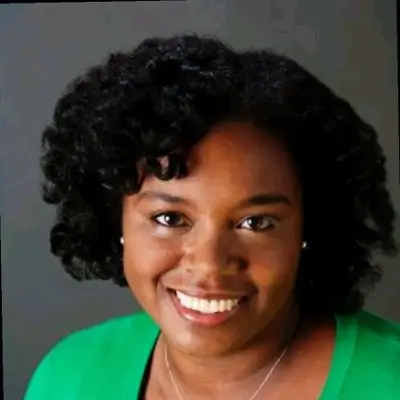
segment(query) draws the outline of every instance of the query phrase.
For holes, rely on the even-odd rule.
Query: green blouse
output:
[[[39,365],[32,378],[24,400],[131,400],[138,399],[142,380],[160,330],[147,314],[141,312],[129,316],[116,318],[68,336],[54,347],[45,357]],[[336,315],[336,338],[330,372],[319,400],[400,400],[400,324],[382,319],[365,311],[348,316]]]

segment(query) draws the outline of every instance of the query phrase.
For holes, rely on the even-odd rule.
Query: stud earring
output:
[[[308,245],[306,241],[304,241],[302,245],[302,249],[306,249]]]
[[[121,246],[122,245],[124,244],[124,240],[122,236],[120,239]]]

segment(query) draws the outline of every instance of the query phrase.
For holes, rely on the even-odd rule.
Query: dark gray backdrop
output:
[[[153,35],[168,35],[185,31],[218,35],[238,48],[270,46],[295,58],[353,103],[361,114],[379,130],[381,142],[388,157],[389,185],[398,211],[400,206],[398,137],[396,35],[396,2],[392,0],[338,0],[332,1],[310,0],[261,1],[239,0],[196,0],[183,2],[97,3],[80,4],[0,5],[0,112],[2,184],[2,276],[3,288],[5,398],[11,400],[20,399],[36,364],[55,342],[68,333],[112,316],[131,312],[139,308],[127,290],[115,288],[109,282],[77,283],[64,274],[59,263],[49,252],[48,234],[55,211],[42,204],[39,195],[39,176],[38,161],[41,130],[50,119],[55,101],[66,83],[89,66],[103,60],[110,51],[130,49],[146,37]],[[386,277],[368,301],[367,308],[383,316],[400,320],[400,298],[399,291],[400,271],[398,259],[390,261],[385,260]]]

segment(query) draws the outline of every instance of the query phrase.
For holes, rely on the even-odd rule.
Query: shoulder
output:
[[[355,335],[350,367],[347,373],[346,382],[352,386],[350,382],[356,383],[358,392],[363,391],[363,395],[365,399],[379,398],[392,399],[395,393],[400,393],[400,324],[396,322],[385,319],[365,311],[362,311],[354,316]]]
[[[358,314],[358,331],[356,345],[356,350],[365,357],[365,362],[374,367],[378,367],[381,372],[386,376],[395,374],[400,388],[400,380],[398,379],[400,375],[400,323],[379,317],[379,316],[364,311]]]
[[[145,349],[150,349],[158,331],[157,327],[147,314],[141,312],[128,316],[118,317],[74,333],[66,337],[56,344],[43,359],[35,371],[28,388],[25,399],[29,400],[44,399],[53,399],[55,394],[60,392],[60,398],[75,398],[76,394],[82,387],[82,380],[85,379],[85,386],[92,380],[105,379],[114,373],[113,368],[123,370],[125,363],[131,362],[136,357],[138,363],[146,357]],[[128,352],[133,355],[129,359],[125,356]]]
[[[400,323],[382,318],[366,311],[363,311],[357,314],[357,322],[358,328],[357,341],[360,346],[365,346],[369,349],[376,347],[379,347],[381,351],[385,349],[391,349],[389,351],[400,352]]]
[[[129,337],[129,343],[139,340],[142,342],[156,329],[154,324],[150,318],[144,313],[137,313],[132,315],[115,318],[71,334],[64,338],[58,343],[54,347],[45,357],[44,362],[59,363],[63,363],[67,360],[72,360],[79,359],[81,362],[88,361],[93,358],[104,358],[116,355],[118,350],[125,350],[128,344],[126,339]]]

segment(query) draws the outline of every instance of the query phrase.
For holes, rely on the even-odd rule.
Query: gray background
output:
[[[103,60],[110,51],[130,49],[148,36],[187,32],[215,34],[238,48],[253,47],[273,47],[292,56],[353,103],[360,114],[379,130],[381,142],[388,157],[389,185],[398,211],[400,206],[396,39],[396,4],[394,0],[370,0],[232,1],[210,1],[20,5],[0,5],[0,110],[2,190],[2,268],[5,399],[20,399],[36,364],[55,342],[68,333],[110,317],[134,311],[138,307],[127,290],[119,289],[106,282],[77,283],[64,274],[59,263],[49,252],[48,235],[55,210],[42,204],[39,195],[39,176],[38,161],[41,130],[50,119],[55,101],[66,83],[86,68]],[[400,320],[399,263],[399,258],[385,261],[386,277],[368,301],[367,308],[382,316]],[[397,224],[397,239],[400,230]]]

